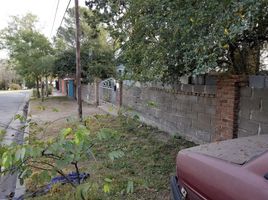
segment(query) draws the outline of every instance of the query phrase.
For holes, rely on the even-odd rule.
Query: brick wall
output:
[[[123,106],[128,107],[136,111],[142,120],[148,124],[155,126],[164,131],[168,132],[173,135],[180,135],[198,143],[203,143],[210,142],[212,135],[215,131],[215,123],[216,103],[215,98],[216,90],[216,86],[193,85],[183,84],[175,90],[171,89],[155,87],[147,87],[143,86],[137,87],[130,87],[124,86],[123,97]]]
[[[96,102],[95,95],[96,97],[95,90],[95,84],[82,84],[81,87],[82,93],[81,91],[82,96],[82,100],[85,102],[92,104],[95,104]]]
[[[243,87],[241,90],[240,106],[238,125],[238,137],[263,134],[268,134],[268,88],[260,88]]]

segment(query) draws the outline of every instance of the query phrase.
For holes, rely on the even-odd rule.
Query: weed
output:
[[[94,200],[105,199],[125,199],[129,200],[144,199],[164,200],[169,198],[169,179],[170,175],[175,173],[175,159],[178,151],[184,148],[190,147],[195,145],[194,143],[187,141],[182,138],[175,138],[169,137],[164,133],[155,128],[145,125],[140,122],[138,117],[134,118],[122,115],[115,117],[108,115],[96,115],[85,118],[84,123],[85,128],[89,130],[88,140],[94,143],[94,148],[91,149],[91,155],[96,159],[83,161],[80,165],[80,169],[90,172],[90,177],[88,181],[80,186],[75,190],[68,185],[59,187],[44,196],[35,198],[39,200],[51,199],[49,200],[66,199],[90,199]],[[72,129],[74,125],[73,120],[68,120],[68,124]]]
[[[52,108],[52,111],[55,112],[59,112],[59,109],[55,108]]]

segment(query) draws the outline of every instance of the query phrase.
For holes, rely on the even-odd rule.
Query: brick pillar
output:
[[[226,77],[219,77],[217,82],[216,101],[216,113],[215,128],[216,126],[215,132],[212,138],[212,141],[218,141],[235,138],[237,137],[238,125],[239,100],[240,98],[240,87],[247,82],[245,78],[237,75],[234,75]]]

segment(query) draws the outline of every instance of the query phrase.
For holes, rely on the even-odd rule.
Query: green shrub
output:
[[[37,89],[35,88],[31,91],[33,91],[32,95],[34,96],[32,97],[37,97]]]
[[[52,93],[52,86],[49,86],[48,89],[48,95],[51,95]]]
[[[33,90],[33,97],[37,97],[37,90],[35,87]],[[48,95],[51,95],[52,93],[52,88],[50,85],[48,88]],[[44,96],[46,92],[46,91],[44,87]],[[41,89],[39,89],[40,93],[41,96]]]
[[[9,89],[12,90],[21,90],[22,89],[20,85],[18,84],[13,83],[9,85]]]
[[[5,90],[6,88],[5,82],[4,81],[0,81],[0,90]]]
[[[30,79],[26,79],[25,82],[26,80],[25,85],[26,87],[30,89],[32,89],[32,88],[36,87],[36,85],[35,81]]]

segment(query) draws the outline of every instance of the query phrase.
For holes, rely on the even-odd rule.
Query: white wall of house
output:
[[[266,43],[261,51],[260,62],[263,70],[268,70],[268,43]]]

